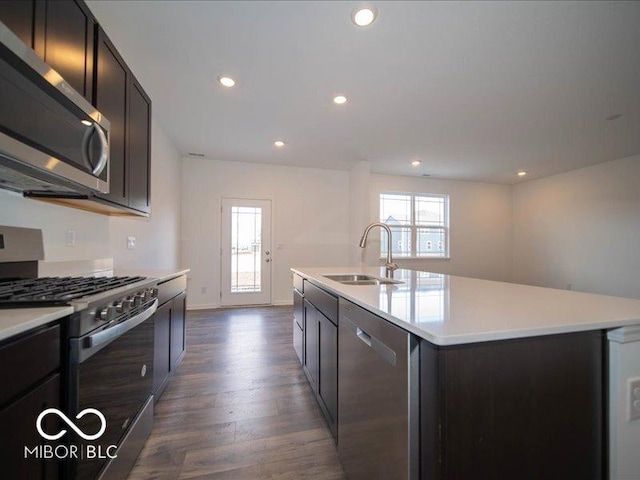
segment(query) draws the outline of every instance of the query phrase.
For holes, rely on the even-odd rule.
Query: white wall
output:
[[[574,290],[636,298],[640,297],[640,155],[593,166],[517,185],[513,189],[514,269],[514,281],[557,288],[565,288],[569,283]]]
[[[441,273],[503,281],[509,281],[511,277],[512,246],[511,241],[511,185],[444,180],[416,177],[372,174],[370,191],[371,213],[371,221],[379,221],[379,194],[383,191],[446,194],[450,195],[450,259],[414,259],[410,260],[394,259],[401,267],[431,271]],[[376,230],[376,241],[367,244],[367,262],[371,264],[379,264],[379,234]]]
[[[349,172],[350,217],[350,229],[349,233],[350,237],[350,265],[360,265],[365,263],[364,251],[359,246],[359,241],[364,230],[370,222],[370,203],[366,200],[370,198],[370,165],[368,161],[359,161]]]
[[[0,225],[16,226],[43,229],[45,261],[80,260],[113,257],[115,268],[173,268],[179,266],[180,188],[180,157],[160,125],[154,120],[152,124],[152,215],[150,219],[123,217],[112,217],[25,198],[17,194],[0,189]],[[66,247],[66,232],[69,228],[76,231],[76,247]],[[126,239],[128,235],[137,236],[137,249],[126,250]]]
[[[265,199],[272,200],[272,301],[277,304],[292,303],[290,266],[344,265],[349,263],[349,174],[344,171],[254,164],[184,157],[183,162],[182,234],[182,263],[190,268],[189,301],[190,308],[205,308],[219,306],[220,279],[220,207],[222,197]]]

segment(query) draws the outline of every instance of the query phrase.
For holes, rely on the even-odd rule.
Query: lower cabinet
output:
[[[37,453],[37,449],[48,443],[39,434],[36,427],[36,419],[47,408],[61,408],[61,346],[60,325],[50,326],[2,343],[0,347],[0,414],[0,464],[2,468],[2,478],[13,479],[41,479],[46,480],[60,478],[59,463],[56,459],[45,459]],[[60,431],[60,421],[58,415],[46,415],[42,422],[43,431],[50,433]],[[25,447],[33,452],[25,457]],[[56,446],[58,442],[51,442],[51,446]]]
[[[525,479],[606,479],[606,455],[605,344],[602,332],[594,331],[442,347],[438,347],[424,340],[420,343],[421,450],[422,478]]]
[[[170,352],[171,312],[172,302],[167,302],[158,309],[155,314],[154,325],[154,366],[153,370],[154,374],[153,391],[157,399],[163,391],[169,376],[170,370]]]
[[[173,299],[172,304],[171,317],[170,365],[170,369],[173,369],[182,359],[186,350],[186,325],[185,321],[186,309],[186,292],[183,292]]]
[[[337,439],[337,379],[338,341],[337,318],[335,322],[331,320],[309,300],[304,299],[304,351],[302,356],[304,370],[329,427],[335,439]]]
[[[155,313],[154,352],[154,376],[153,389],[156,402],[160,397],[176,367],[181,361],[186,351],[186,293],[180,285],[186,285],[186,279],[180,277],[159,285],[159,299],[162,303]]]

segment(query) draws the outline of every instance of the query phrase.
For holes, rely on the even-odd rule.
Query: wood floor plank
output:
[[[259,307],[187,312],[187,353],[163,395],[155,405],[154,428],[128,479],[180,479],[294,480],[301,479],[328,480],[345,480],[333,439],[326,425],[291,344],[292,336],[292,307]]]

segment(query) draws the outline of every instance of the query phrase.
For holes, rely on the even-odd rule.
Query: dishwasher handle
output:
[[[377,338],[372,336],[360,328],[356,326],[356,337],[377,353],[388,363],[392,366],[396,366],[396,352]]]
[[[371,336],[359,327],[356,327],[356,333],[357,337],[367,345],[372,348]]]

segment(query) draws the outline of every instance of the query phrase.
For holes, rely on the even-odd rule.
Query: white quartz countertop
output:
[[[9,309],[0,309],[0,341],[35,328],[73,313],[73,308],[69,306],[61,307],[31,308]],[[33,355],[37,355],[36,351]]]
[[[167,269],[156,269],[158,270],[150,269],[139,270],[133,269],[118,269],[114,270],[114,276],[141,276],[156,279],[160,282],[168,280],[182,275],[186,275],[191,269],[181,269],[177,270]]]
[[[385,267],[341,267],[307,268],[300,267],[291,270],[314,283],[437,345],[451,345],[612,328],[640,324],[640,300],[577,292],[402,269],[393,272],[393,278],[404,283],[389,285],[345,285],[329,279],[325,275],[358,273],[385,278]]]

